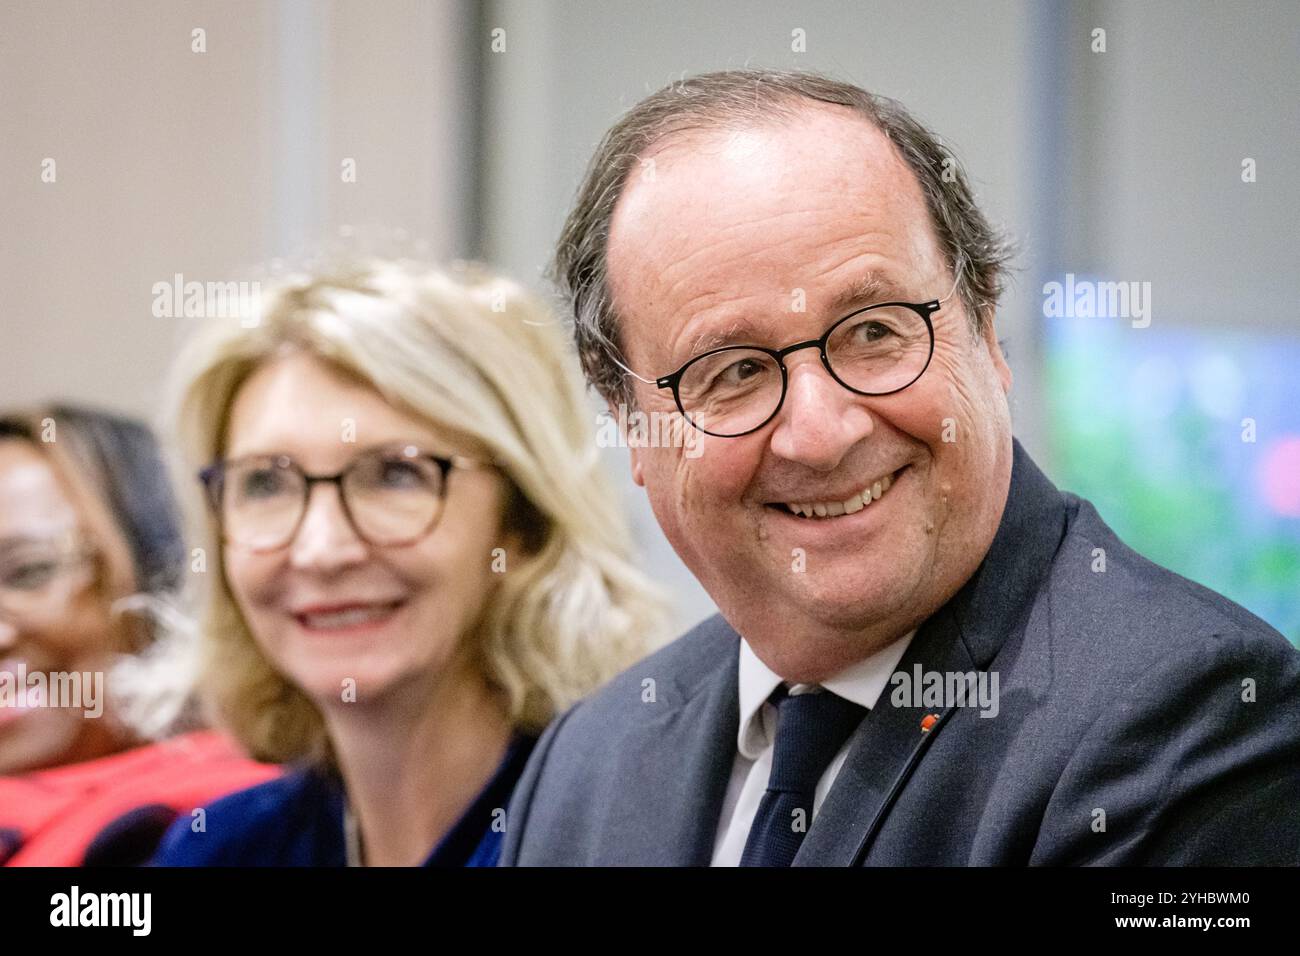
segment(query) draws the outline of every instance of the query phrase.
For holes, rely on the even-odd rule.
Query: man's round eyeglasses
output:
[[[761,429],[777,415],[789,388],[785,357],[801,349],[817,348],[824,367],[835,381],[853,393],[870,397],[893,394],[913,384],[927,370],[934,350],[934,332],[931,317],[955,292],[957,282],[944,298],[922,303],[886,302],[863,307],[837,320],[819,338],[776,349],[750,345],[731,345],[712,349],[691,358],[675,372],[655,379],[644,378],[614,358],[616,364],[639,381],[671,391],[679,411],[696,429],[718,437],[739,437]]]
[[[199,473],[210,506],[219,520],[223,541],[251,551],[264,552],[283,548],[294,539],[305,515],[312,486],[320,482],[337,485],[343,512],[357,536],[372,546],[389,547],[413,544],[431,531],[443,513],[448,475],[453,468],[493,468],[493,463],[460,455],[441,456],[424,452],[412,444],[379,447],[362,453],[340,472],[326,475],[309,475],[288,455],[256,455],[214,462]]]

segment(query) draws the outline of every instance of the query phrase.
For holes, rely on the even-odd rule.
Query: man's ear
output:
[[[991,312],[983,320],[981,324],[982,331],[981,336],[983,346],[987,351],[995,371],[999,378],[1005,394],[1010,392],[1013,381],[1013,374],[1005,358],[1001,345],[997,339],[994,324],[994,316]]]
[[[636,485],[644,487],[643,472],[643,462],[640,448],[632,446],[625,431],[620,430],[618,439],[628,446],[631,475],[633,481]],[[606,400],[609,413],[613,422],[620,427],[626,422],[629,413],[625,410],[620,416],[620,408],[611,398]]]

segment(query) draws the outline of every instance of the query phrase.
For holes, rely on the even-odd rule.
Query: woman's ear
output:
[[[526,557],[534,555],[544,547],[548,534],[547,522],[539,510],[512,480],[504,514],[503,531],[503,540],[508,551]]]
[[[149,610],[145,605],[148,599],[142,596],[132,595],[114,601],[108,606],[113,634],[112,651],[133,656],[141,654],[149,648],[153,641],[153,628],[149,616]]]

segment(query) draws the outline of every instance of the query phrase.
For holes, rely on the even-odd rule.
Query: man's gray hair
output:
[[[977,332],[992,320],[1012,249],[977,207],[963,169],[932,133],[896,101],[817,74],[771,70],[732,70],[698,75],[669,85],[635,105],[606,133],[590,163],[560,237],[550,273],[571,307],[577,348],[586,379],[607,400],[635,406],[628,377],[615,361],[623,356],[619,318],[614,309],[607,273],[607,247],[613,213],[630,172],[649,149],[670,136],[690,131],[739,128],[777,119],[794,120],[807,100],[847,107],[867,119],[890,139],[919,181],[946,266],[956,275],[958,291]]]

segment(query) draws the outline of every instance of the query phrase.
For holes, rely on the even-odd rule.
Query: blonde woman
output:
[[[494,865],[499,852],[509,795],[537,736],[554,715],[639,657],[658,635],[660,603],[629,559],[622,520],[601,473],[582,393],[553,320],[519,285],[471,267],[439,270],[409,262],[374,261],[287,279],[264,291],[256,325],[225,323],[193,342],[179,363],[178,428],[190,472],[202,471],[208,551],[204,686],[215,715],[259,759],[293,764],[284,777],[213,803],[198,822],[180,821],[170,831],[155,862],[166,865]]]

